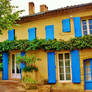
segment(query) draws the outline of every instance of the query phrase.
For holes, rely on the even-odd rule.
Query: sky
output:
[[[35,6],[35,11],[36,13],[41,11],[39,11],[40,9],[40,5],[42,4],[46,4],[47,5],[49,10],[51,10],[63,7],[68,6],[81,4],[88,3],[92,2],[92,0],[11,0],[11,4],[15,6],[18,6],[18,8],[14,10],[16,11],[17,9],[20,10],[26,10],[22,13],[21,17],[22,16],[28,15],[28,8],[29,10],[28,6],[28,2],[34,2]]]

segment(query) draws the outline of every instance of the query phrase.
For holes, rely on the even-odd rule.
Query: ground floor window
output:
[[[58,55],[59,61],[59,80],[62,81],[71,81],[71,68],[70,55],[69,53],[61,53]]]
[[[91,71],[90,60],[87,60],[85,63],[85,73],[86,77],[85,75],[86,79],[87,80],[91,80]]]
[[[20,64],[16,62],[16,59],[19,54],[12,54],[12,66],[11,67],[12,71],[11,75],[12,73],[11,77],[14,78],[20,78],[21,77],[20,74],[21,73]]]

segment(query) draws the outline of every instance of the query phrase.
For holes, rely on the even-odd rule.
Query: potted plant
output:
[[[22,81],[24,84],[26,88],[26,89],[30,89],[33,88],[33,89],[37,88],[36,85],[35,74],[38,70],[38,67],[36,65],[36,61],[40,60],[41,59],[37,58],[33,55],[30,56],[26,55],[22,57],[23,56],[19,55],[17,57],[17,63],[24,63],[25,65],[25,66],[22,70]]]

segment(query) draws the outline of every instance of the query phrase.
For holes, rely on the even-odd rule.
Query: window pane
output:
[[[70,60],[65,60],[65,66],[70,66]]]
[[[64,68],[62,67],[58,70],[60,70],[60,73],[64,73]]]
[[[92,34],[92,30],[90,30],[90,34]]]
[[[66,75],[67,73],[70,74],[70,67],[66,67]]]
[[[86,20],[84,20],[83,19],[82,24],[86,24]]]
[[[92,24],[92,19],[89,19],[89,24]]]
[[[63,60],[63,54],[59,54],[59,61],[60,59]]]
[[[89,29],[92,29],[92,25],[89,25]]]
[[[15,73],[15,56],[16,55],[12,54],[12,73]]]
[[[83,25],[83,30],[87,30],[87,25]]]
[[[91,80],[91,74],[90,65],[90,61],[89,60],[85,62],[85,70],[86,80]]]
[[[69,53],[65,53],[65,59],[69,59]]]
[[[16,63],[16,73],[20,73],[20,68],[19,64]]]
[[[82,21],[83,27],[83,34],[85,35],[89,34],[87,32],[87,21],[85,20]]]
[[[71,78],[70,74],[66,74],[66,80],[71,80]]]
[[[20,73],[20,64],[16,62],[16,73]],[[16,59],[17,61],[17,57],[21,54],[16,54]]]
[[[63,58],[63,54],[59,54],[59,70],[60,76],[60,80],[64,80],[64,67]]]
[[[63,66],[63,60],[60,60],[59,62],[59,66]]]
[[[83,34],[86,35],[87,35],[87,30],[83,31]]]
[[[60,80],[64,80],[64,74],[60,74]]]

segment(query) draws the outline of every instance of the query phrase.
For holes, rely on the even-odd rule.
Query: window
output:
[[[64,19],[63,18],[62,23],[63,32],[70,32],[71,31],[70,24],[70,19]]]
[[[90,65],[90,61],[89,60],[85,62],[85,70],[86,80],[91,80],[91,72]]]
[[[45,32],[46,40],[50,40],[48,39],[53,40],[54,38],[54,25],[47,25],[45,28]]]
[[[28,37],[29,41],[31,41],[35,39],[36,39],[36,28],[34,26],[33,28],[29,28],[28,31]]]
[[[8,40],[11,41],[15,40],[15,29],[11,29],[13,30],[8,30]]]
[[[82,23],[83,35],[92,34],[92,19],[87,19],[89,20],[82,20]]]
[[[59,80],[62,81],[70,81],[71,79],[71,67],[70,58],[70,54],[69,53],[65,53],[63,54],[59,54]]]
[[[12,61],[11,70],[12,68],[11,74],[11,78],[19,78],[20,80],[21,76],[21,72],[20,65],[21,64],[17,63],[16,59],[17,61],[17,56],[20,54],[12,54]]]

